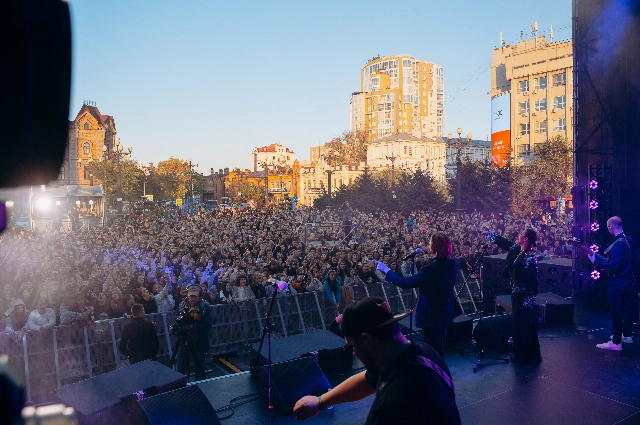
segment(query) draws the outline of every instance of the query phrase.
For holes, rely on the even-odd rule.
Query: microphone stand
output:
[[[268,386],[267,391],[270,420],[270,424],[273,425],[273,412],[272,395],[271,372],[271,366],[272,362],[271,355],[271,315],[276,296],[279,289],[276,283],[272,285],[273,290],[269,307],[265,320],[265,325],[263,329],[262,337],[259,346],[258,351],[255,357],[251,359],[250,373],[252,378],[256,378],[260,370],[260,354],[266,335],[267,339],[267,345],[268,357],[267,372]]]
[[[409,340],[410,344],[412,342],[413,326],[413,321],[414,299],[414,288],[410,288],[410,312],[409,316],[410,322],[409,336]],[[411,258],[411,265],[410,272],[412,276],[415,274],[415,258],[417,254],[412,257]]]
[[[480,335],[479,341],[476,341],[479,347],[477,351],[471,352],[467,351],[463,351],[459,354],[462,356],[471,356],[479,358],[472,371],[476,373],[479,367],[482,366],[482,360],[486,358],[499,361],[503,361],[507,363],[510,361],[509,357],[505,358],[499,357],[493,357],[485,356],[483,346],[483,332],[484,328],[483,319],[484,314],[483,291],[483,265],[482,260],[487,252],[488,245],[484,245],[482,253],[471,267],[472,271],[478,271],[479,283],[480,292],[479,290],[478,302],[481,303],[480,313],[480,317],[476,326],[480,326],[479,336]]]

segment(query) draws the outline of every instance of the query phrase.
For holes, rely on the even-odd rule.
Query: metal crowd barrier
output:
[[[14,370],[23,375],[26,388],[26,398],[29,403],[36,404],[52,400],[58,388],[111,371],[129,364],[118,348],[123,328],[131,319],[127,317],[97,321],[85,327],[73,326],[57,326],[52,329],[25,333],[20,342],[14,334],[0,334],[0,351],[9,354],[10,362]],[[260,340],[269,303],[261,299],[237,304],[212,306],[213,327],[210,333],[210,355],[214,356],[235,351],[246,353],[250,345]],[[328,328],[338,313],[332,304],[327,302],[324,291],[277,297],[272,313],[273,332],[272,337],[276,338]],[[354,301],[367,296],[377,296],[386,299],[393,311],[406,311],[410,305],[410,290],[403,290],[387,283],[354,286]],[[168,330],[175,320],[176,313],[172,311],[164,314],[149,314],[144,317],[155,325],[160,344],[157,360],[168,366],[172,354],[175,337],[169,335]]]

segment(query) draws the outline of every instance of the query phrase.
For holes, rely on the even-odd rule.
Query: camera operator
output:
[[[195,381],[205,379],[204,368],[205,356],[209,348],[209,332],[212,326],[212,309],[209,303],[201,299],[200,293],[201,289],[199,285],[192,285],[187,288],[188,298],[180,303],[178,316],[175,323],[169,330],[170,334],[177,333],[179,337],[179,345],[177,355],[177,371],[184,374],[188,373],[190,369],[190,362],[193,357],[195,371]]]

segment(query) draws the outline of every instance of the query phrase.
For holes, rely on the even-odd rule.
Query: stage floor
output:
[[[457,352],[449,351],[445,353],[445,359],[452,373],[457,395],[457,402],[464,425],[493,424],[613,424],[628,425],[640,423],[640,337],[636,336],[634,344],[623,344],[623,352],[613,352],[597,349],[594,345],[606,341],[611,333],[611,322],[609,313],[590,311],[577,302],[574,323],[541,325],[539,332],[543,361],[537,364],[525,365],[484,360],[477,373],[472,372],[477,358],[460,356]],[[216,409],[229,405],[233,398],[256,393],[255,383],[246,372],[204,381],[198,384]],[[365,421],[373,396],[362,401],[336,407],[304,422],[311,424],[359,424]],[[268,424],[268,410],[265,402],[259,398],[235,408],[232,415],[223,421],[224,424]],[[276,414],[274,423],[281,424],[299,423],[293,417]],[[345,379],[347,375],[327,376],[333,386]],[[243,358],[230,359],[242,370]],[[231,410],[218,411],[219,418],[232,414]],[[501,356],[488,351],[486,355]],[[354,360],[354,367],[359,367],[358,362]]]

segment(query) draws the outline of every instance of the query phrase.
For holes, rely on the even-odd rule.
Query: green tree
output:
[[[187,161],[172,157],[167,160],[159,162],[154,177],[155,182],[160,190],[162,199],[174,199],[183,197],[190,192],[191,174],[191,170]]]
[[[137,162],[127,157],[120,159],[121,187],[122,198],[127,201],[134,201],[139,199],[142,195],[142,173],[138,166]],[[110,160],[101,161],[93,165],[92,172],[95,182],[102,185],[109,200],[115,201],[117,184],[118,162],[115,158]]]
[[[535,145],[533,159],[520,165],[513,167],[512,200],[511,206],[514,212],[521,215],[529,215],[538,211],[540,207],[534,199],[555,198],[559,195],[565,196],[569,194],[571,186],[573,155],[571,147],[567,139],[562,136],[556,136],[544,142]]]

